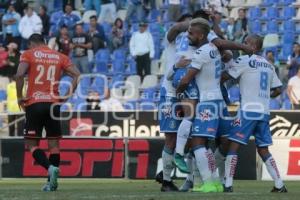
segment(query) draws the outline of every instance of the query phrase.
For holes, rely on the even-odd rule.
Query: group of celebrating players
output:
[[[213,24],[211,29],[210,14],[205,11],[201,10],[192,15],[183,15],[178,22],[169,29],[167,36],[168,44],[165,50],[167,57],[167,72],[164,77],[160,93],[161,97],[159,108],[161,132],[165,133],[165,145],[162,153],[163,171],[157,175],[157,180],[162,183],[161,191],[187,191],[191,190],[197,192],[233,192],[233,178],[238,158],[237,154],[240,144],[247,144],[250,136],[254,135],[258,153],[264,162],[268,171],[275,182],[272,192],[288,192],[281,178],[274,160],[268,149],[272,142],[269,125],[269,101],[271,97],[275,97],[280,94],[282,85],[275,72],[274,67],[259,55],[262,48],[262,38],[257,35],[250,35],[245,38],[244,45],[219,38],[212,29],[218,28]],[[59,165],[60,161],[59,140],[61,136],[59,116],[60,110],[60,104],[73,94],[76,88],[80,74],[68,57],[47,47],[42,36],[34,33],[29,39],[29,49],[22,54],[16,76],[17,84],[17,94],[19,106],[23,108],[26,114],[26,121],[24,135],[26,144],[36,162],[47,170],[49,177],[42,191],[56,191],[58,186]],[[226,105],[227,99],[226,88],[231,80],[235,80],[239,84],[241,95],[240,109],[234,120],[229,116]],[[72,77],[72,82],[65,99],[59,96],[58,87],[60,79],[63,73]],[[171,179],[171,174],[175,164],[181,172],[188,173],[185,183],[178,189]],[[49,157],[39,146],[43,128],[45,128],[48,141]],[[243,50],[246,54],[234,60],[229,50]],[[24,79],[28,75],[28,85],[26,98],[23,95]],[[213,140],[218,140],[216,149],[214,153],[209,144]],[[184,158],[185,148],[189,150],[186,162]]]
[[[156,175],[156,180],[162,184],[161,191],[166,192],[174,191],[215,192],[233,192],[233,180],[238,159],[238,150],[241,145],[247,145],[250,136],[254,136],[258,152],[275,184],[271,192],[279,193],[288,192],[281,178],[275,161],[268,149],[272,142],[269,124],[269,99],[280,95],[282,83],[278,78],[272,65],[259,55],[262,49],[263,39],[257,35],[248,35],[244,40],[243,44],[228,41],[217,35],[214,31],[217,27],[212,20],[213,16],[208,12],[201,10],[192,15],[183,15],[176,24],[171,27],[166,37],[168,45],[165,50],[167,58],[167,71],[164,77],[160,93],[161,97],[159,107],[160,131],[165,133],[165,145],[162,153],[163,171]],[[227,89],[233,81],[239,85],[241,98],[240,107],[236,115],[231,117],[227,110],[228,97]],[[183,173],[188,173],[185,183],[178,189],[171,179],[171,173],[175,166]],[[234,60],[230,50],[241,50],[246,54]],[[217,140],[214,154],[209,142]],[[184,154],[185,149],[189,149],[185,160]]]

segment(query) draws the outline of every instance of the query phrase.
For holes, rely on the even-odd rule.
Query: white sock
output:
[[[173,162],[174,154],[173,156],[173,151],[166,147],[165,146],[162,152],[163,169],[163,180],[167,181],[171,181],[171,175],[173,168],[174,170]]]
[[[193,157],[193,163],[192,161],[193,171],[193,175],[194,185],[199,185],[201,184],[202,186],[203,182],[203,181],[198,168],[197,165],[195,157]]]
[[[229,187],[233,185],[233,178],[234,176],[237,163],[238,157],[236,154],[228,154],[226,158],[225,165],[225,187]]]
[[[264,161],[267,169],[270,175],[274,181],[275,183],[275,187],[279,189],[280,188],[284,186],[284,184],[280,176],[280,174],[275,161],[273,157],[272,156],[271,154],[270,157],[266,158],[268,159]]]
[[[187,167],[190,172],[187,176],[186,179],[193,182],[193,156],[191,152],[189,152],[187,158],[186,162],[187,166]]]
[[[218,181],[220,180],[217,170],[215,157],[213,151],[209,148],[208,147],[207,154],[208,152],[208,157],[209,169],[211,170],[212,176],[213,181]]]
[[[192,122],[186,119],[183,119],[178,129],[177,134],[176,147],[175,152],[183,156],[184,154],[184,149],[187,142],[188,136],[189,138],[190,131],[192,124]]]
[[[225,181],[224,183],[225,169],[225,161],[226,157],[220,152],[219,148],[217,148],[214,154],[215,156],[216,161],[216,165],[218,170],[220,180],[224,185]]]
[[[201,147],[194,150],[194,152],[195,156],[197,165],[197,167],[200,173],[204,183],[212,181],[212,174],[210,169],[209,168],[209,164],[208,153],[205,147]]]

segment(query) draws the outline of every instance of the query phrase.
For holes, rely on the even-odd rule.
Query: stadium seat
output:
[[[284,61],[286,61],[289,55],[291,55],[293,52],[293,44],[283,44],[281,50],[279,57],[279,60]]]
[[[116,59],[118,60],[114,60],[112,64],[112,73],[113,75],[124,74],[125,72],[125,67],[124,60],[122,60]]]
[[[7,95],[6,90],[0,90],[0,101],[5,101],[7,99]]]
[[[101,49],[97,51],[95,55],[95,60],[98,61],[96,60],[101,61],[108,61],[106,62],[110,61],[110,51],[107,49]]]
[[[268,7],[266,10],[265,14],[261,17],[261,19],[266,20],[272,20],[276,19],[275,20],[279,18],[279,11],[277,7]]]
[[[296,37],[295,33],[291,32],[284,32],[283,36],[282,37],[282,44],[293,44],[295,41]]]
[[[139,75],[130,75],[132,76],[128,76],[125,82],[125,86],[126,88],[131,87],[137,87],[141,85],[141,79]]]
[[[142,85],[140,87],[141,89],[152,88],[152,87],[156,87],[158,83],[158,79],[156,75],[147,75],[146,77],[145,75]]]
[[[282,105],[282,109],[287,110],[291,110],[292,109],[292,105],[289,99],[285,99],[287,100],[284,100]]]
[[[266,28],[267,28],[265,32],[267,34],[277,33],[279,32],[279,28],[278,24],[276,20],[271,20],[267,22],[267,24]]]
[[[247,0],[246,3],[247,8],[248,7],[259,6],[262,2],[262,0]]]
[[[97,12],[94,10],[88,10],[86,11],[85,11],[82,17],[82,21],[85,23],[89,23],[90,21],[90,17],[95,15],[96,16],[97,16]]]
[[[113,57],[114,59],[123,60],[125,61],[126,59],[126,51],[123,49],[122,48],[114,50],[113,55]]]
[[[110,88],[118,88],[124,85],[124,82],[125,78],[123,74],[118,74],[120,75],[115,75],[113,76],[111,81],[110,84]]]
[[[127,102],[123,104],[123,107],[127,110],[139,110],[139,105],[138,101],[134,100],[130,101],[127,101]]]
[[[96,76],[90,88],[94,91],[97,91],[100,95],[104,94],[104,89],[108,87],[109,85],[108,86],[108,81],[106,76]]]
[[[268,34],[264,37],[263,44],[263,48],[271,47],[275,47],[279,45],[280,43],[279,39],[279,35],[275,33],[271,33],[273,34]]]
[[[161,35],[160,34],[160,25],[157,23],[150,23],[149,26],[148,30],[149,28],[150,33],[155,34]]]
[[[125,74],[128,75],[135,75],[137,73],[136,64],[135,60],[129,60],[128,63],[127,67],[125,71]]]
[[[103,28],[105,34],[107,38],[110,38],[111,36],[112,27],[111,24],[110,24],[106,22],[102,22],[101,24]]]
[[[279,0],[278,5],[281,6],[285,6],[293,4],[293,2],[296,0]]]
[[[85,100],[86,99],[80,98],[76,98],[78,99],[75,99],[73,106],[73,110],[76,111],[80,111],[78,112],[82,111],[86,111],[87,103]]]
[[[278,99],[270,99],[269,109],[272,110],[280,110],[281,107],[280,102]]]
[[[140,110],[145,111],[149,111],[156,110],[158,107],[156,103],[152,101],[144,101],[140,103]]]
[[[296,11],[294,7],[288,6],[289,7],[284,7],[283,12],[283,16],[279,18],[284,20],[293,19],[291,18],[295,17],[296,13]]]
[[[262,14],[261,11],[262,10],[258,7],[250,7],[248,11],[248,17],[250,21],[256,20],[260,18]]]
[[[287,30],[291,32],[296,32],[296,25],[294,20],[287,20],[283,22],[283,26],[282,30],[279,31],[282,33],[283,33],[287,31]]]
[[[249,28],[251,33],[260,34],[262,31],[262,29],[260,21],[256,20],[257,21],[250,21],[249,24]]]
[[[142,92],[141,96],[141,100],[153,100],[157,98],[157,89],[155,88],[146,88],[148,89],[144,89]]]
[[[123,93],[122,89],[118,88],[112,88],[110,93],[112,98],[119,99],[117,100],[122,100],[123,98]]]
[[[148,17],[148,21],[151,22],[156,22],[157,21],[157,17],[160,16],[160,11],[156,9],[151,9],[153,10],[150,10]]]
[[[136,100],[140,99],[139,91],[137,87],[128,87],[127,89],[126,87],[123,98],[126,100]]]
[[[299,8],[295,17],[293,17],[293,19],[299,21],[300,19],[300,10]]]
[[[79,83],[79,87],[83,88],[84,89],[88,89],[91,85],[91,77],[87,76],[81,76],[80,79]]]
[[[162,73],[160,68],[159,65],[159,60],[152,60],[151,63],[151,74],[160,75],[164,74]]]
[[[109,75],[110,74],[109,71],[108,67],[108,63],[107,61],[95,60],[95,72],[98,73]]]
[[[300,0],[296,0],[296,1],[291,4],[294,6],[300,6]],[[293,0],[288,0],[291,1],[295,1]],[[282,0],[284,1],[286,0]]]
[[[71,103],[67,102],[63,104],[62,103],[60,110],[61,112],[72,111],[73,108],[71,107],[73,107]]]
[[[263,0],[263,3],[262,1],[261,6],[273,6],[279,2],[279,0]]]
[[[244,6],[246,2],[244,1],[246,0],[230,0],[229,7],[239,7]]]

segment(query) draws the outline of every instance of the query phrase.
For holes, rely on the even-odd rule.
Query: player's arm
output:
[[[85,44],[76,44],[74,45],[81,48],[90,49],[92,48],[92,43],[90,42],[89,42]]]
[[[24,78],[28,70],[29,66],[29,64],[25,62],[21,62],[18,67],[18,68],[17,72],[15,76],[16,80],[16,84],[17,96],[19,106],[24,110],[24,106],[25,100],[23,96]]]
[[[173,67],[168,69],[167,74],[167,78],[168,80],[172,80],[174,75],[177,68],[181,68],[186,67],[191,63],[191,59],[185,58],[187,57],[182,56],[180,59]]]
[[[67,94],[64,99],[71,97],[75,91],[77,87],[79,79],[80,73],[77,68],[73,65],[70,66],[64,69],[64,72],[69,76],[72,78],[71,87],[67,90],[69,91],[65,94]]]
[[[281,87],[273,88],[272,87],[271,92],[270,96],[271,98],[275,98],[281,94],[282,92],[282,87],[280,86]]]
[[[253,54],[253,49],[251,47],[244,44],[239,43],[231,41],[218,38],[217,38],[213,40],[212,43],[217,46],[218,49],[223,50],[241,50],[245,52],[247,54]]]
[[[183,32],[187,31],[189,26],[189,22],[181,22],[179,23],[178,23],[171,27],[169,31],[168,30],[167,38],[170,43],[173,42],[180,33]]]
[[[177,86],[176,93],[178,94],[182,93],[187,87],[188,85],[197,74],[199,71],[198,69],[194,68],[193,69],[192,67],[188,69],[187,73],[181,80],[178,87]]]

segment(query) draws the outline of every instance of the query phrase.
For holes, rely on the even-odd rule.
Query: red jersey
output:
[[[72,65],[71,60],[67,56],[60,53],[45,46],[35,48],[26,51],[21,55],[20,62],[24,62],[29,64],[28,75],[28,79],[27,98],[30,99],[26,102],[26,106],[30,105],[34,103],[43,102],[59,102],[59,93],[58,88],[62,73],[64,70]]]

